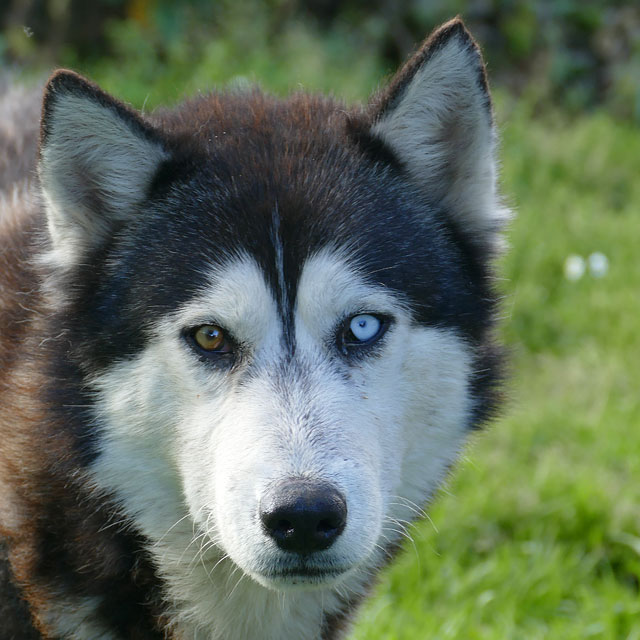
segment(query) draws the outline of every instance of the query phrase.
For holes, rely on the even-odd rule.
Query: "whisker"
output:
[[[245,572],[241,572],[240,578],[239,578],[234,587],[227,597],[227,600],[230,600],[238,586],[246,576]]]
[[[167,530],[155,543],[154,541],[154,545],[159,545],[170,532],[177,526],[182,522],[189,517],[188,513],[179,519],[172,525]]]

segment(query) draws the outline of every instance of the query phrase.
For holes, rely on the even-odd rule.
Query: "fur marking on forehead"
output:
[[[211,268],[209,279],[211,284],[181,309],[176,319],[184,328],[209,323],[217,324],[231,332],[236,340],[250,344],[259,344],[268,336],[281,331],[281,322],[279,316],[277,303],[261,269],[254,259],[245,254],[242,256]]]
[[[279,309],[283,325],[283,337],[291,352],[295,351],[295,341],[293,328],[292,313],[290,305],[289,295],[284,268],[284,250],[282,238],[280,230],[280,216],[277,203],[276,201],[272,215],[273,218],[271,230],[271,237],[274,253],[275,270],[277,281],[274,285],[277,290],[277,294]]]
[[[358,269],[356,265],[351,263],[343,252],[326,248],[311,256],[305,263],[301,275],[297,292],[296,312],[305,325],[317,327],[317,331],[324,332],[350,315],[367,312],[387,313],[391,315],[408,314],[410,310],[401,298],[382,286],[370,283]]]

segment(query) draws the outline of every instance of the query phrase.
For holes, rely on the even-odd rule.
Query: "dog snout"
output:
[[[265,531],[277,544],[283,550],[304,555],[329,548],[341,534],[346,524],[347,508],[344,496],[331,483],[303,478],[290,478],[270,487],[260,502],[260,517]]]

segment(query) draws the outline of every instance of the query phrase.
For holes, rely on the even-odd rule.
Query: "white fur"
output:
[[[319,639],[324,615],[339,610],[341,594],[360,594],[381,559],[380,547],[399,539],[398,522],[415,519],[413,503],[425,504],[463,443],[470,403],[468,387],[471,355],[464,343],[450,331],[415,326],[405,305],[390,291],[368,284],[346,258],[327,249],[306,261],[299,284],[295,317],[296,352],[288,361],[276,302],[257,264],[245,255],[211,271],[209,288],[170,317],[156,319],[156,337],[139,357],[116,365],[93,382],[100,398],[98,418],[103,430],[102,452],[92,472],[97,488],[116,494],[125,510],[154,544],[152,551],[169,588],[174,608],[173,625],[185,638],[237,640]],[[263,533],[258,517],[259,501],[266,488],[289,476],[302,474],[334,483],[347,499],[348,519],[344,532],[330,548],[318,554],[317,565],[342,572],[314,585],[307,579],[278,578],[269,573],[296,562]],[[376,355],[348,365],[336,351],[334,331],[346,318],[361,312],[384,313],[395,319]],[[201,362],[181,336],[184,329],[202,323],[218,323],[244,345],[245,353],[232,371]]]
[[[144,197],[149,182],[166,154],[160,145],[143,138],[113,109],[100,104],[88,95],[64,94],[56,97],[47,123],[49,134],[41,150],[39,172],[46,209],[52,248],[49,260],[63,269],[76,262],[84,249],[103,240],[116,222],[127,220]],[[96,211],[93,206],[99,203],[101,211]]]
[[[417,186],[431,203],[443,205],[446,210],[473,239],[497,241],[496,233],[510,212],[501,204],[497,189],[497,174],[495,156],[495,134],[487,91],[479,83],[482,62],[478,53],[471,48],[468,40],[455,36],[449,38],[417,71],[395,105],[373,126],[372,132],[388,143],[406,165]]]

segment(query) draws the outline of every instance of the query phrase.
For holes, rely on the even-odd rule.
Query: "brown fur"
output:
[[[47,382],[43,376],[43,355],[47,353],[48,331],[47,317],[53,312],[40,288],[43,275],[34,260],[43,231],[41,208],[36,204],[35,163],[39,101],[28,91],[12,91],[14,120],[0,130],[0,158],[6,159],[0,198],[0,466],[0,540],[4,540],[0,557],[0,599],[2,603],[4,639],[27,640],[40,637],[31,624],[22,602],[27,599],[37,627],[47,637],[47,619],[55,602],[68,602],[71,607],[77,593],[103,595],[111,590],[115,599],[109,604],[119,606],[129,600],[151,604],[157,589],[153,572],[131,535],[104,533],[119,516],[92,497],[82,482],[73,440],[68,428],[52,418]],[[123,638],[163,638],[155,622],[154,607],[150,606],[137,620],[135,614],[123,626]],[[20,123],[18,113],[32,117]]]

